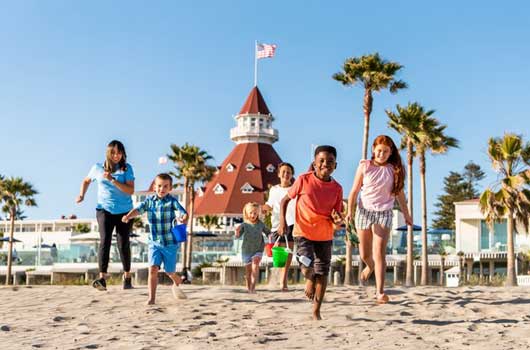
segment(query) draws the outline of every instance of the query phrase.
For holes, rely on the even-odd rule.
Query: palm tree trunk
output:
[[[505,285],[508,286],[517,286],[517,281],[515,269],[515,264],[514,241],[514,225],[513,212],[508,209],[507,228],[507,277]]]
[[[373,99],[372,94],[370,89],[365,89],[363,109],[364,113],[364,125],[363,142],[362,155],[363,159],[367,159],[368,147],[369,132],[370,124],[370,116],[372,111]]]
[[[16,210],[11,209],[10,214],[10,225],[11,223],[10,232],[10,236],[8,250],[7,273],[6,276],[6,285],[9,285],[10,283],[12,272],[12,252],[13,248],[14,230],[15,218],[16,214]]]
[[[345,267],[345,271],[344,284],[347,285],[351,285],[353,284],[352,271],[352,253],[353,247],[346,234],[346,252]]]
[[[190,203],[189,218],[188,225],[189,229],[189,233],[187,237],[187,245],[186,250],[187,248],[186,257],[186,262],[185,266],[190,272],[191,270],[192,259],[193,241],[193,230],[194,208],[194,196],[195,198],[193,186],[191,186],[190,189]]]
[[[183,202],[183,206],[188,213],[189,208],[188,205],[188,197],[189,199],[188,192],[188,181],[186,178],[184,181]],[[187,242],[182,242],[180,247],[181,251],[181,258],[180,260],[183,267],[184,268],[186,264],[187,258],[186,260],[187,246]]]
[[[412,143],[409,139],[407,142],[407,180],[408,202],[408,206],[409,214],[413,220],[413,177],[412,173],[413,169],[413,150]],[[406,269],[406,276],[405,287],[411,287],[414,285],[413,274],[413,258],[413,226],[408,225],[407,230],[407,246]]]
[[[426,174],[425,153],[421,152],[419,157],[420,167],[421,193],[422,217],[422,231],[421,235],[422,245],[422,258],[421,281],[421,285],[428,285],[428,261],[427,238],[427,215],[426,192],[426,180],[425,178]]]
[[[445,257],[443,256],[441,256],[441,263],[440,276],[439,280],[440,284],[440,286],[444,286],[444,273]]]

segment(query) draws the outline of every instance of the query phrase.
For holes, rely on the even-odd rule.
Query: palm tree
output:
[[[12,177],[8,178],[4,178],[0,179],[0,200],[3,204],[2,211],[9,213],[10,225],[10,234],[7,266],[6,285],[8,285],[11,278],[13,241],[15,220],[17,214],[23,205],[28,206],[36,206],[36,202],[34,196],[39,193],[34,189],[32,184],[26,182],[20,177]]]
[[[185,253],[182,260],[184,268],[187,270],[191,268],[192,254],[193,226],[193,216],[195,193],[195,184],[209,181],[212,177],[217,169],[215,166],[208,165],[207,162],[213,158],[206,151],[202,150],[197,146],[186,143],[181,147],[174,144],[170,146],[172,152],[166,156],[175,164],[175,172],[170,173],[177,179],[184,181],[184,205],[187,209],[189,218],[188,225],[189,233],[185,248]]]
[[[392,93],[396,93],[401,89],[407,88],[407,84],[400,80],[396,80],[395,76],[403,66],[396,62],[392,62],[382,59],[378,53],[368,55],[364,55],[360,57],[352,57],[347,59],[344,64],[341,72],[336,73],[332,76],[334,80],[338,81],[346,86],[362,85],[364,89],[364,99],[363,103],[364,119],[364,128],[362,154],[363,159],[367,159],[370,120],[373,104],[373,93],[386,89]],[[352,244],[346,239],[346,251],[345,284],[351,284],[352,280],[351,276],[352,256]],[[361,265],[358,269],[362,269]]]
[[[515,224],[521,224],[528,233],[530,214],[530,168],[530,142],[524,144],[521,136],[507,133],[501,138],[490,138],[488,146],[488,155],[492,162],[493,169],[501,175],[500,180],[495,186],[498,190],[487,188],[480,197],[479,205],[482,212],[486,216],[486,220],[490,227],[495,223],[507,219],[507,275],[506,286],[517,286],[515,268],[514,231],[516,231]]]
[[[80,233],[87,233],[91,230],[88,224],[79,223],[75,225],[74,225],[72,229],[73,232]]]
[[[428,281],[428,261],[427,238],[427,214],[426,191],[426,152],[429,151],[433,154],[443,154],[447,152],[450,147],[458,147],[458,140],[445,134],[446,125],[441,125],[436,118],[432,117],[434,110],[424,111],[421,117],[419,130],[417,134],[419,142],[416,145],[416,151],[419,159],[422,212],[422,231],[421,235],[422,243],[422,258],[421,285],[427,285]]]
[[[413,159],[415,156],[415,144],[419,142],[418,135],[421,117],[424,113],[423,108],[417,103],[409,103],[406,108],[396,105],[397,113],[386,109],[387,115],[390,119],[388,123],[389,127],[395,130],[402,135],[401,144],[401,149],[407,149],[407,185],[408,207],[411,218],[413,218]],[[407,248],[406,271],[406,277],[405,286],[410,287],[414,285],[413,272],[413,227],[409,225],[407,228]]]
[[[211,231],[211,227],[214,226],[217,228],[220,228],[219,223],[218,225],[219,217],[215,215],[203,215],[205,216],[198,217],[198,220],[199,224],[207,229],[207,231]]]
[[[447,257],[448,254],[446,249],[442,246],[439,250],[440,260],[441,267],[440,271],[440,275],[439,282],[440,286],[444,286],[444,273],[445,261]]]

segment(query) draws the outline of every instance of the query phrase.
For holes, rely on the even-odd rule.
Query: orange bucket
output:
[[[265,252],[268,257],[272,257],[272,249],[274,245],[273,243],[266,243],[265,246]]]

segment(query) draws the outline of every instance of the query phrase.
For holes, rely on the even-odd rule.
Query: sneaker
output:
[[[92,286],[98,290],[101,291],[106,291],[106,282],[104,278],[100,278],[98,279],[97,279],[92,282]]]
[[[124,278],[123,281],[123,288],[124,290],[129,289],[133,289],[131,277],[127,278]]]

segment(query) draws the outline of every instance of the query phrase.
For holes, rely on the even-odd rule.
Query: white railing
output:
[[[526,287],[530,286],[530,275],[521,275],[517,276],[517,282],[518,286],[526,286]]]

